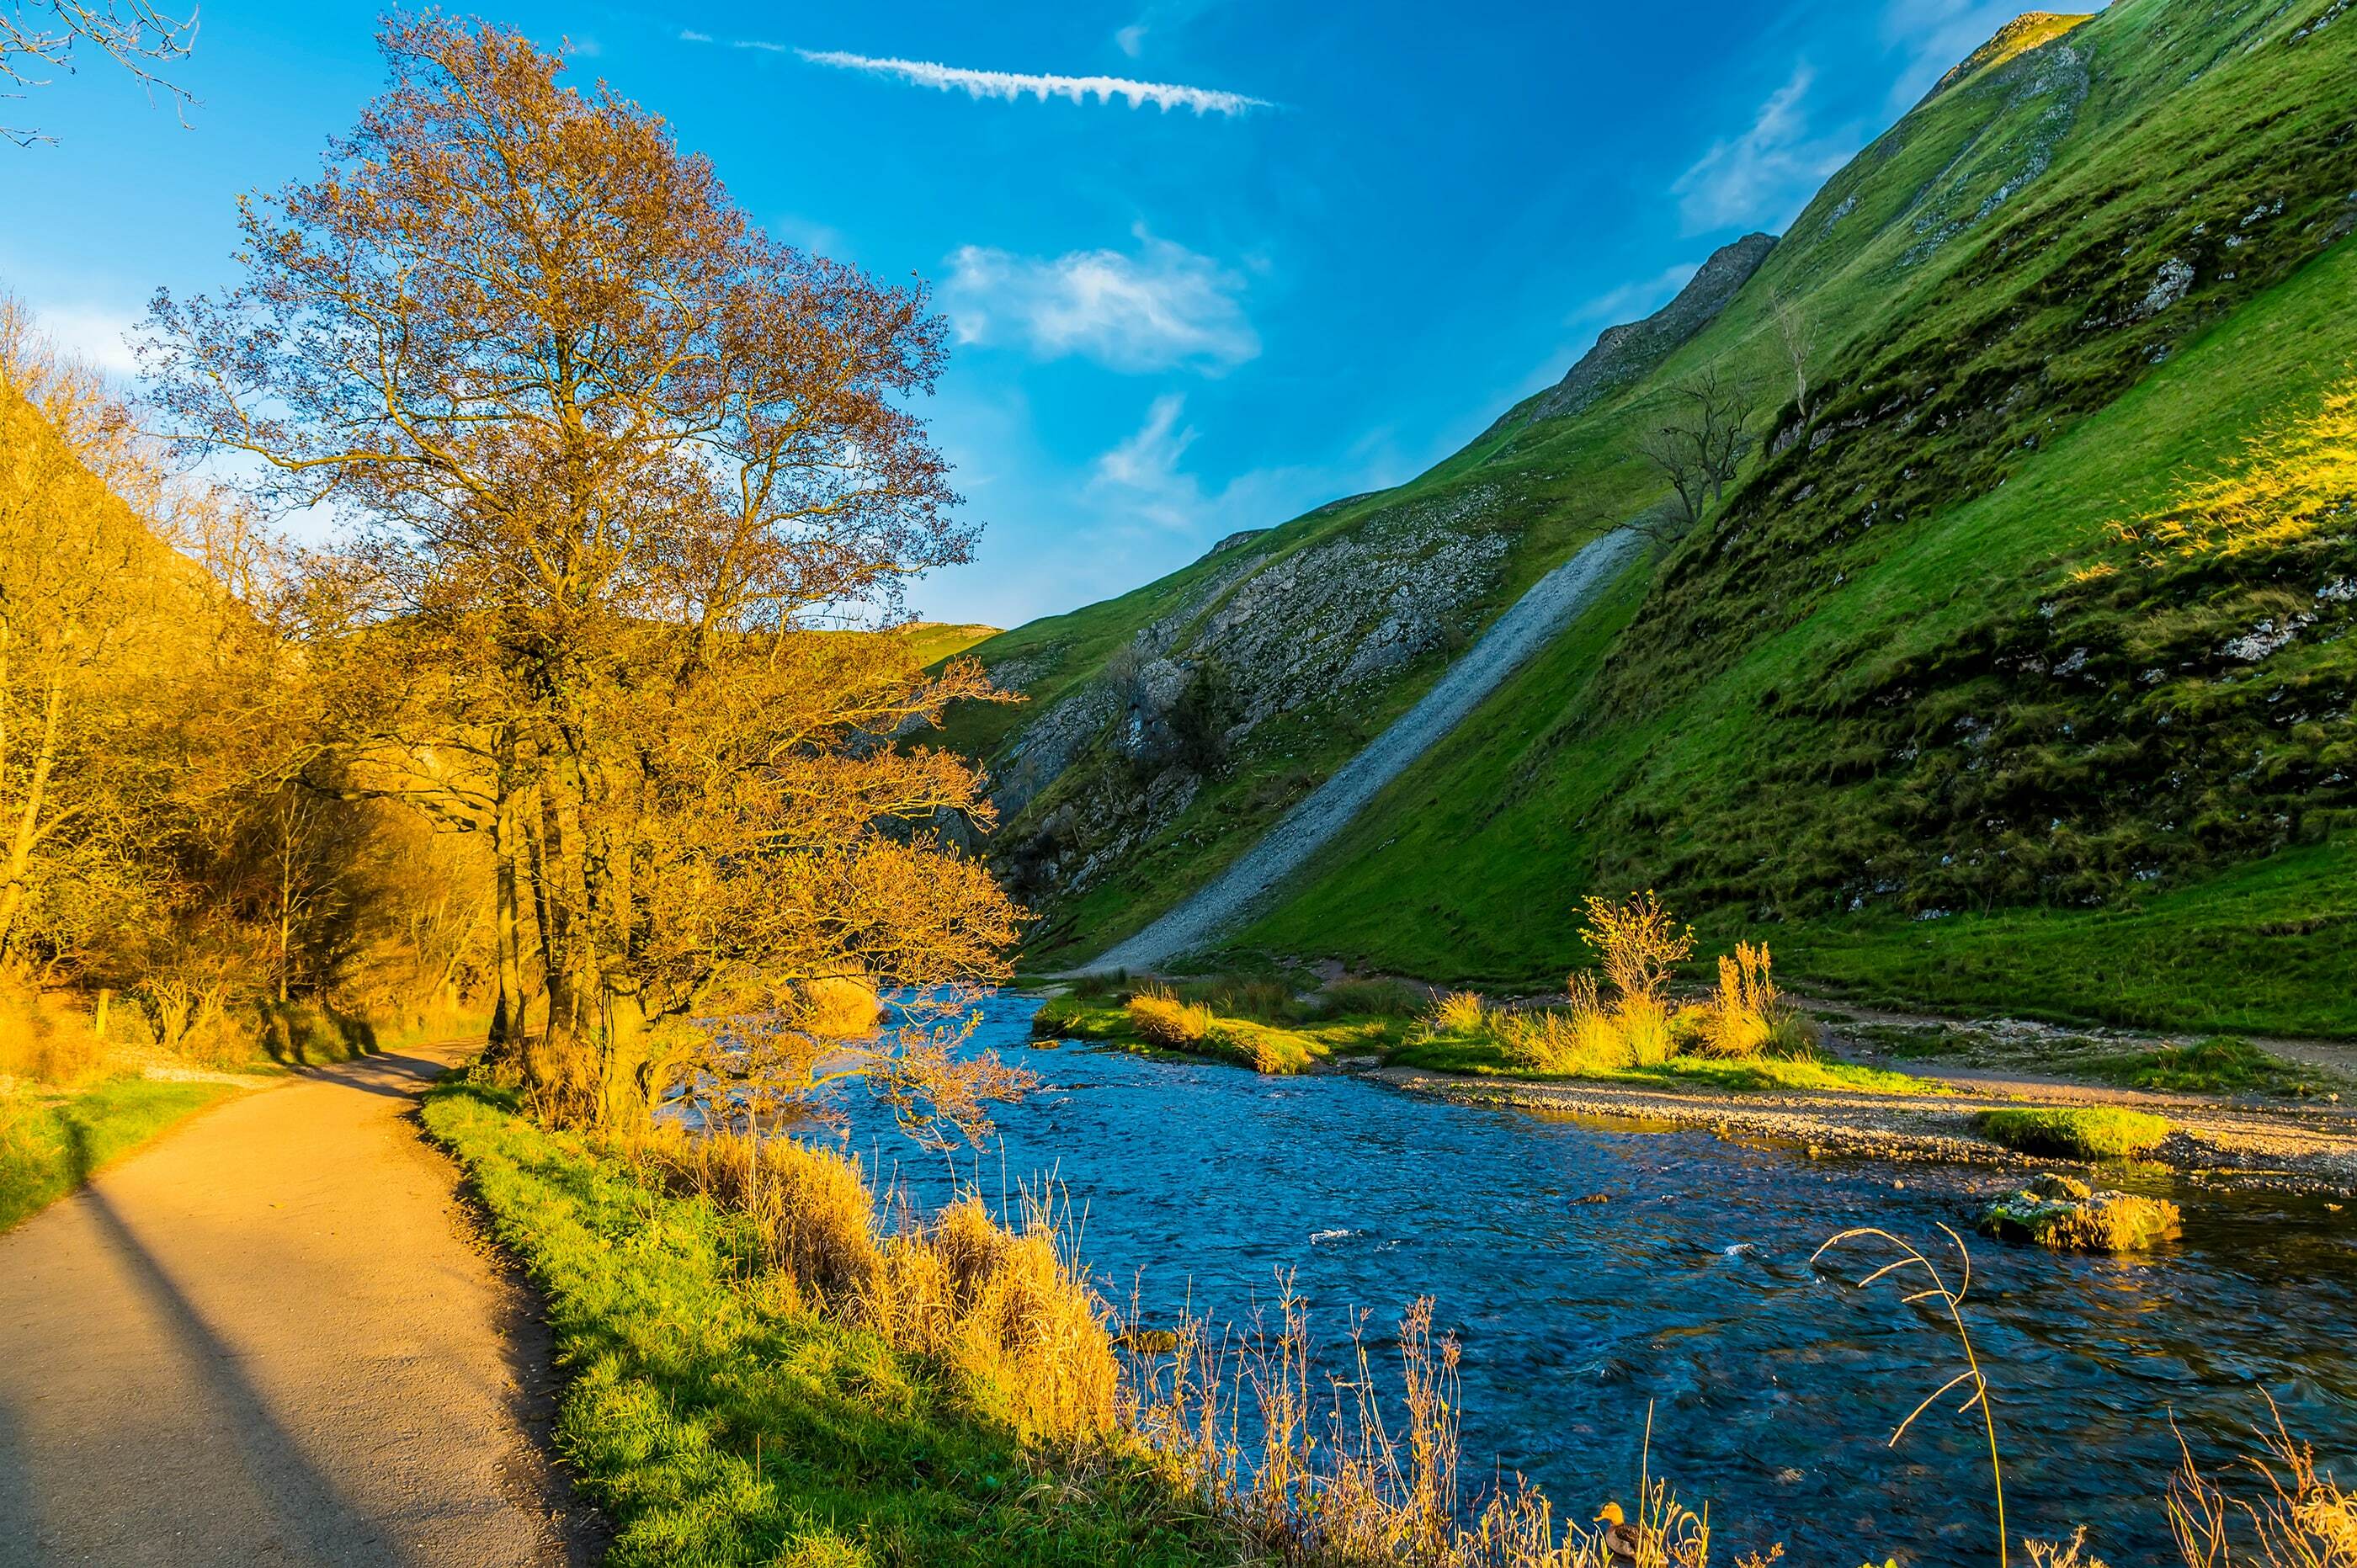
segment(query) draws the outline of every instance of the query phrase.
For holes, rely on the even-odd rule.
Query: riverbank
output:
[[[2335,1107],[2266,1106],[2200,1095],[2152,1093],[2094,1086],[1932,1077],[1948,1093],[1896,1095],[1859,1091],[1712,1091],[1582,1080],[1474,1077],[1405,1067],[1380,1067],[1369,1075],[1400,1090],[1469,1104],[1711,1132],[1730,1139],[1792,1149],[1808,1155],[2031,1169],[2055,1168],[2055,1158],[2024,1155],[1979,1133],[1974,1122],[1983,1112],[2031,1106],[2131,1108],[2165,1117],[2172,1130],[2145,1159],[2200,1184],[2357,1197],[2357,1115]]]
[[[915,1352],[841,1309],[845,1256],[871,1250],[869,1194],[815,1180],[785,1140],[772,1140],[757,1194],[748,1201],[747,1173],[696,1165],[694,1150],[622,1152],[541,1129],[519,1115],[512,1094],[453,1080],[429,1095],[422,1115],[428,1133],[459,1162],[498,1238],[545,1293],[556,1360],[571,1372],[554,1425],[558,1447],[582,1487],[615,1524],[610,1566],[786,1563],[832,1568],[891,1562],[988,1568],[1090,1568],[1110,1562],[1173,1568],[1237,1561],[1234,1542],[1142,1460],[1062,1430],[1033,1442],[1027,1399],[1073,1369],[1061,1361],[1020,1379],[985,1356]],[[1095,1343],[1112,1377],[1110,1344],[1099,1321],[1038,1340],[1052,1362]],[[1003,1304],[1010,1330],[1036,1328],[1037,1291]]]
[[[1556,998],[1533,999],[1499,1008],[1397,981],[1336,981],[1297,994],[1272,982],[1229,979],[1135,987],[1101,981],[1045,1000],[1031,1026],[1035,1036],[1207,1057],[1269,1073],[1353,1071],[1412,1092],[1462,1101],[1668,1128],[1692,1128],[1822,1155],[2025,1169],[2056,1165],[2051,1153],[2024,1155],[1984,1130],[1986,1112],[2049,1107],[2080,1118],[2119,1110],[2165,1118],[2169,1132],[2141,1158],[2194,1182],[2341,1197],[2357,1195],[2357,1102],[2343,1103],[2340,1066],[2327,1046],[2304,1061],[2230,1038],[2203,1041],[1985,1020],[1974,1025],[1813,1004],[1786,1047],[1734,1057],[1676,1049],[1643,1058],[1548,1060],[1514,1037],[1518,1021],[1561,1022]]]

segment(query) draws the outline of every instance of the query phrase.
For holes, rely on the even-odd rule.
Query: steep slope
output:
[[[2332,837],[2352,819],[2348,603],[2357,596],[2357,428],[2352,428],[2357,219],[2357,30],[2345,5],[2255,6],[2241,16],[2138,0],[2068,36],[2093,61],[2181,75],[2164,110],[2135,104],[2111,71],[2093,70],[2088,102],[2113,122],[2093,146],[2056,144],[2047,174],[1968,246],[1937,287],[1907,289],[1888,329],[1851,340],[1803,440],[1792,425],[1712,528],[1665,562],[1654,585],[1552,651],[1367,814],[1299,898],[1245,939],[1459,978],[1534,982],[1574,960],[1565,906],[1579,891],[1654,884],[1741,919],[1786,921],[1782,950],[1822,978],[1882,995],[2170,1023],[2350,1031],[2349,854]]]
[[[1087,967],[1091,972],[1148,971],[1216,944],[1230,936],[1355,820],[1378,793],[1430,750],[1610,586],[1641,541],[1625,529],[1599,535],[1517,600],[1413,707],[1285,815],[1216,878],[1142,930],[1101,955]]]
[[[1003,635],[974,650],[1036,704],[957,719],[964,744],[991,758],[1012,818],[997,850],[1048,920],[1036,940],[1048,959],[1100,950],[1212,876],[1419,695],[1480,627],[1591,537],[1661,501],[1664,483],[1636,449],[1681,381],[1705,367],[1783,400],[1759,413],[1762,457],[1705,532],[1644,564],[1361,822],[1298,904],[1256,931],[1254,943],[1425,969],[1534,976],[1566,958],[1560,913],[1577,892],[1630,878],[1767,915],[1831,910],[1878,882],[1830,828],[1780,834],[1777,795],[1817,752],[1761,742],[1760,768],[1726,767],[1687,737],[1767,735],[1755,705],[1722,714],[1706,706],[1730,669],[1794,626],[1837,626],[1829,591],[1868,593],[1902,626],[1949,602],[1966,618],[2012,606],[1961,585],[1889,577],[1889,542],[2003,483],[2065,433],[2163,369],[2172,351],[2316,256],[2348,216],[2352,34],[2334,4],[2125,0],[2097,18],[2029,17],[1977,54],[1832,180],[1774,249],[1691,330],[1611,333],[1588,360],[1420,480],[1261,532],[1125,599]],[[1411,827],[1441,773],[1478,822],[1515,821],[1514,886],[1547,891],[1513,923],[1547,936],[1483,959],[1492,909],[1453,857],[1380,853]],[[1615,781],[1586,799],[1502,766],[1536,730]],[[1805,320],[1819,349],[1798,383],[1771,317],[1778,304]],[[1824,897],[1805,910],[1778,901],[1805,860]],[[1842,755],[1852,719],[1828,714],[1807,744]],[[1724,841],[1720,814],[1750,801],[1758,822]],[[1990,894],[1997,900],[2055,897],[2035,883]],[[1649,747],[1675,747],[1678,766],[1651,762],[1630,782]],[[1665,842],[1655,814],[1677,812],[1688,829]],[[1855,813],[1824,791],[1829,823]],[[1805,675],[1777,699],[1804,701]]]

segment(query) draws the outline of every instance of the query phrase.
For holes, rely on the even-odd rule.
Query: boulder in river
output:
[[[2177,1234],[2182,1216],[2177,1206],[2166,1200],[2115,1191],[2094,1191],[2087,1184],[2065,1176],[2041,1175],[2024,1188],[1998,1200],[1983,1214],[1978,1228],[1982,1233],[2003,1240],[2035,1243],[2058,1250],[2116,1253],[2147,1250]]]

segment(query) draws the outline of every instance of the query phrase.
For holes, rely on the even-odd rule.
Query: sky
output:
[[[1717,246],[1756,228],[1778,232],[1828,176],[2023,6],[1976,0],[1696,0],[1410,5],[1393,0],[1087,0],[749,5],[695,0],[652,11],[582,0],[533,0],[483,8],[670,121],[683,146],[710,155],[735,199],[774,235],[893,279],[922,278],[952,328],[951,368],[919,406],[983,535],[974,562],[920,582],[910,606],[927,618],[1010,626],[1125,591],[1184,564],[1232,532],[1276,524],[1329,499],[1405,481],[1467,442],[1513,401],[1558,378],[1603,328],[1657,308]],[[372,6],[335,0],[203,0],[194,52],[172,74],[198,101],[181,116],[100,59],[0,109],[0,124],[35,124],[55,142],[0,153],[0,284],[29,303],[54,337],[103,365],[127,366],[121,336],[158,285],[190,293],[231,282],[237,197],[315,174],[324,145],[383,84]]]

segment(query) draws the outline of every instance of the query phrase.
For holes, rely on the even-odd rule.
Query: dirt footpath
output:
[[[463,1048],[452,1045],[311,1071],[296,1083],[225,1103],[0,1239],[0,1565],[431,1564],[437,1568],[560,1564],[595,1560],[594,1520],[566,1497],[535,1438],[547,1419],[547,1347],[521,1292],[477,1243],[449,1163],[422,1142],[407,1112],[423,1086]]]

